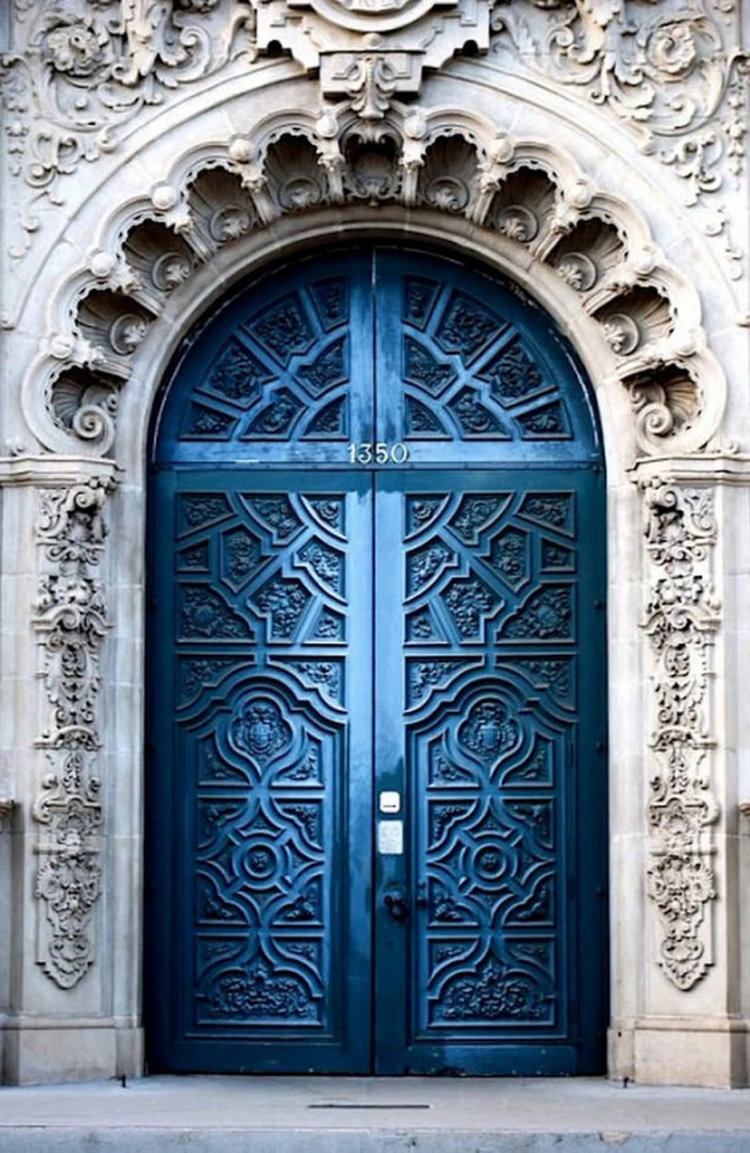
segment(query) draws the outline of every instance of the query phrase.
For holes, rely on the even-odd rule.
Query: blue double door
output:
[[[606,818],[602,559],[603,489],[596,430],[575,362],[545,318],[508,288],[444,261],[382,249],[301,265],[249,286],[210,321],[176,363],[155,427],[150,530],[151,573],[146,1005],[150,1065],[157,1070],[226,1072],[561,1074],[601,1072],[606,1014]]]

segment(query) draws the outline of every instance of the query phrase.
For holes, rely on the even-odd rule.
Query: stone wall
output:
[[[328,0],[14,0],[4,65],[2,377],[0,383],[2,522],[0,797],[0,896],[0,1029],[3,1077],[15,1083],[140,1072],[145,457],[151,406],[171,355],[196,319],[238,280],[266,261],[356,238],[410,239],[474,257],[521,283],[572,340],[594,385],[604,434],[609,486],[609,617],[612,976],[611,1074],[645,1081],[738,1086],[748,1080],[748,824],[739,807],[750,798],[748,713],[743,708],[743,641],[749,633],[750,352],[749,206],[745,148],[749,71],[738,1],[588,3],[583,0],[403,0],[399,3]]]

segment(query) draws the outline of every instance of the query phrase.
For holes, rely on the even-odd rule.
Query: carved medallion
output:
[[[518,726],[509,716],[509,711],[504,702],[495,698],[486,698],[476,703],[470,711],[467,718],[458,728],[458,737],[460,744],[482,760],[495,760],[514,745],[518,738]]]
[[[457,8],[457,0],[289,0],[289,7],[312,7],[320,16],[334,24],[347,29],[370,32],[383,32],[398,29],[414,23],[437,7]]]
[[[292,730],[290,725],[283,719],[278,705],[271,699],[264,697],[253,697],[245,703],[233,721],[230,728],[230,738],[233,745],[238,749],[246,752],[257,761],[265,763],[290,744],[292,739]]]

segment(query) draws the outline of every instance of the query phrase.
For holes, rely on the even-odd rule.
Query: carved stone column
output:
[[[43,651],[43,680],[48,708],[37,742],[45,751],[48,767],[31,812],[40,829],[35,848],[38,858],[34,895],[38,902],[38,961],[47,975],[62,989],[72,988],[83,978],[97,953],[92,918],[102,885],[100,836],[103,818],[96,754],[101,746],[98,701],[101,685],[100,652],[110,626],[106,596],[98,573],[107,533],[103,510],[113,483],[109,477],[89,476],[72,485],[43,488],[38,491],[37,543],[41,550],[43,566],[33,620]]]
[[[713,489],[691,487],[657,476],[644,485],[645,539],[650,571],[644,627],[649,640],[651,670],[649,692],[651,715],[647,819],[651,835],[646,890],[658,910],[660,924],[659,965],[675,988],[687,992],[704,978],[714,959],[713,921],[708,904],[717,896],[713,829],[721,813],[712,785],[712,755],[716,742],[710,684],[713,669],[712,650],[720,619],[720,607],[714,591],[712,556],[718,533]]]

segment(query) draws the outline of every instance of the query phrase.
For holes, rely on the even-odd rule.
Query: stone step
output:
[[[139,1081],[9,1088],[0,1089],[0,1153],[160,1153],[413,1153],[650,1153],[750,1153],[750,1090],[731,1091],[630,1086],[626,1088],[598,1079],[473,1079],[433,1080],[421,1078],[237,1078],[230,1077],[151,1077]]]

